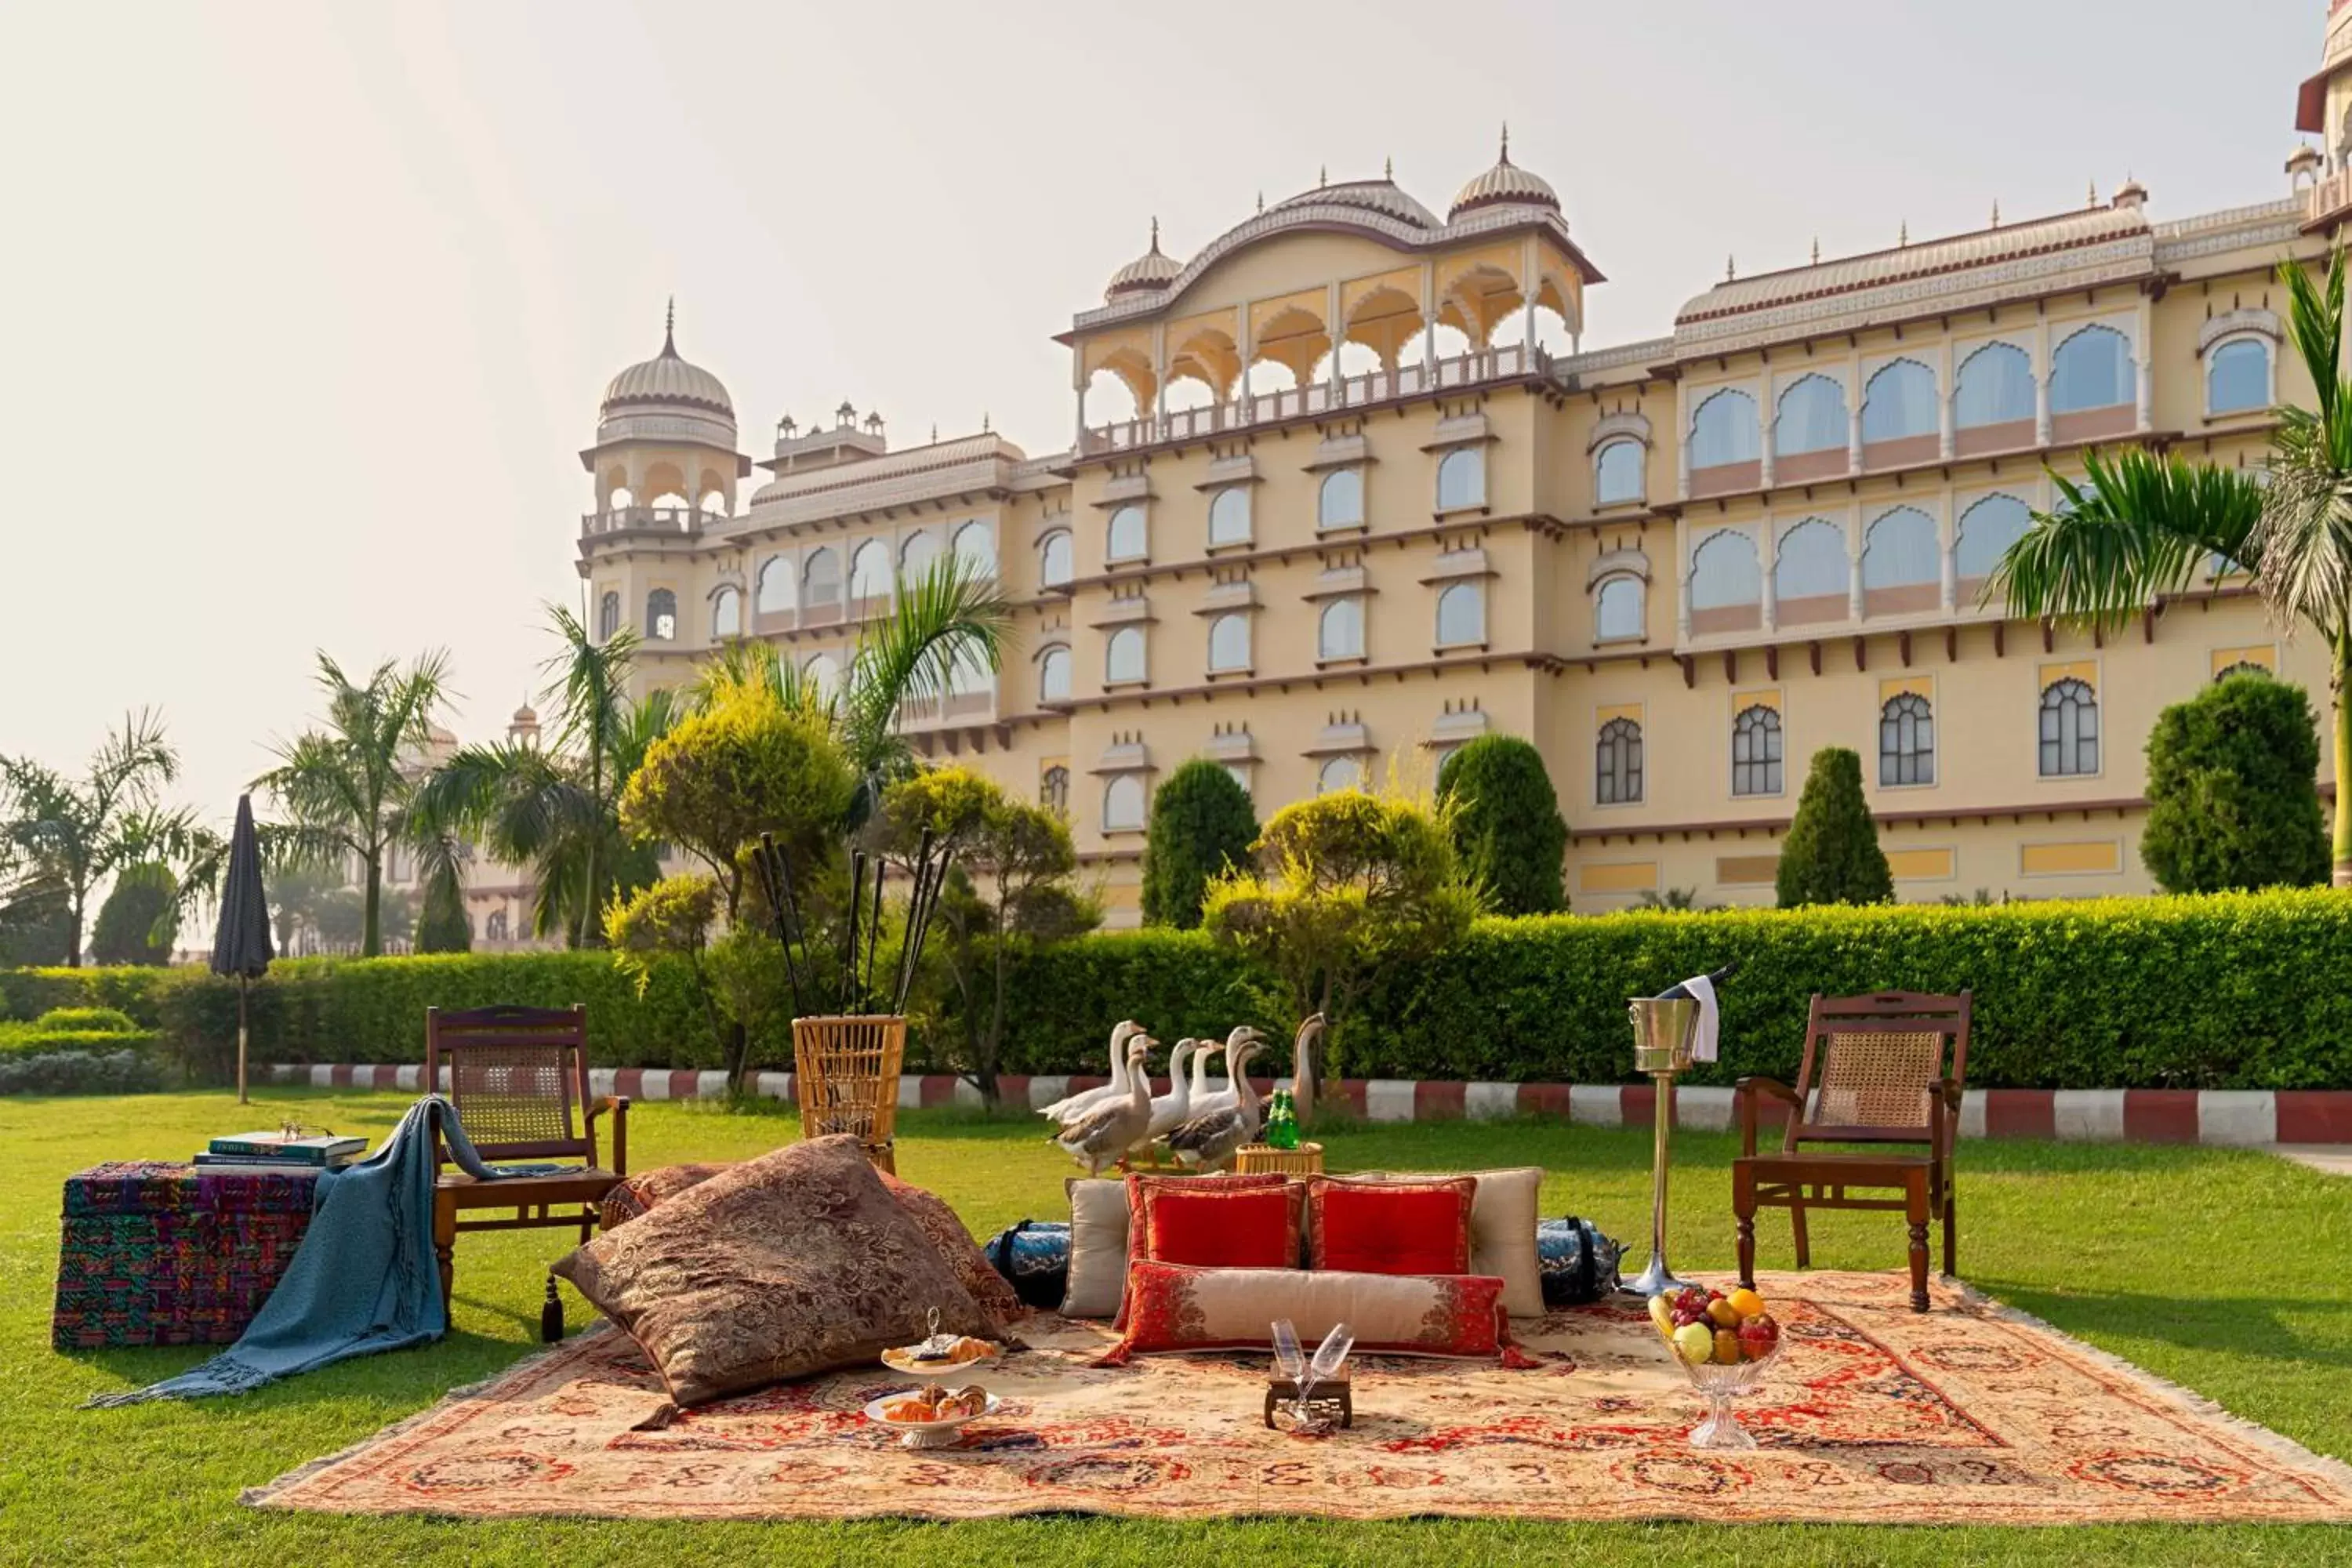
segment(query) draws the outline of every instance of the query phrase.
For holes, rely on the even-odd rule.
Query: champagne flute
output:
[[[1310,1415],[1312,1392],[1317,1385],[1334,1377],[1344,1365],[1353,1343],[1352,1329],[1347,1322],[1339,1322],[1328,1331],[1302,1374],[1297,1378],[1297,1397],[1296,1407],[1301,1431],[1316,1435],[1328,1434],[1333,1425],[1328,1417],[1318,1418]]]

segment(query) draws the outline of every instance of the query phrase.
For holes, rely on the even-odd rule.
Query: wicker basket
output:
[[[1234,1169],[1237,1173],[1266,1173],[1320,1174],[1324,1173],[1323,1144],[1305,1141],[1297,1149],[1283,1149],[1262,1143],[1245,1145],[1237,1150]]]
[[[879,1169],[895,1173],[893,1145],[907,1021],[901,1016],[802,1016],[793,1021],[796,1095],[804,1138],[849,1132],[860,1138],[869,1160]]]

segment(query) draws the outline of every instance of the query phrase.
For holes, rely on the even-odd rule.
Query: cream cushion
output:
[[[1130,1219],[1126,1185],[1123,1180],[1071,1178],[1065,1184],[1072,1206],[1066,1287],[1061,1314],[1075,1318],[1110,1318],[1118,1311],[1124,1290],[1128,1265]]]

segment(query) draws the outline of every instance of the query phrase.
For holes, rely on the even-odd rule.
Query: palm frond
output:
[[[940,557],[919,580],[900,580],[892,614],[870,629],[860,641],[841,694],[840,727],[855,768],[868,778],[882,771],[903,744],[896,736],[897,718],[904,703],[945,694],[958,661],[970,658],[992,674],[1011,637],[1011,607],[992,579],[980,575],[959,555]]]
[[[2081,484],[2053,474],[2063,502],[2052,511],[2035,514],[2033,525],[1999,561],[1984,590],[1984,603],[2005,600],[2011,613],[2105,627],[2118,626],[2165,594],[2183,591],[2214,555],[2252,566],[2250,540],[2265,503],[2263,487],[2254,476],[2132,447],[2109,455],[2094,450],[2085,457],[2086,480]]]

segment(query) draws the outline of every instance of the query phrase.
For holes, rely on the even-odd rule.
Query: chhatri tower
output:
[[[2313,395],[2284,336],[2283,259],[2318,265],[2352,211],[2352,4],[2335,0],[2321,70],[2301,87],[2294,126],[2314,137],[2224,212],[2161,216],[2136,180],[2063,211],[1754,276],[1728,269],[1651,340],[1587,344],[1583,300],[1606,279],[1552,185],[1502,148],[1439,209],[1385,178],[1323,184],[1254,211],[1186,257],[1151,242],[1066,323],[1074,418],[1057,450],[1034,456],[992,431],[894,449],[880,416],[842,405],[827,424],[778,423],[756,486],[726,386],[665,341],[610,382],[583,463],[593,483],[578,551],[596,628],[642,633],[641,683],[674,687],[718,644],[754,637],[829,681],[905,578],[951,551],[995,577],[1016,607],[1014,642],[997,673],[973,667],[901,719],[916,744],[1066,809],[1117,924],[1134,922],[1143,833],[1155,782],[1189,757],[1214,758],[1248,787],[1262,816],[1314,792],[1397,775],[1426,783],[1445,751],[1489,731],[1525,736],[1543,752],[1572,832],[1566,876],[1574,908],[1605,910],[1682,888],[1712,903],[1769,902],[1775,861],[1811,753],[1831,744],[1857,750],[1901,899],[2143,893],[2144,739],[2159,709],[2241,665],[2275,670],[2328,705],[2326,649],[2286,640],[2227,561],[2105,637],[2012,616],[1983,593],[1991,566],[2093,447],[2132,442],[2244,468],[2263,463],[2275,405]]]

